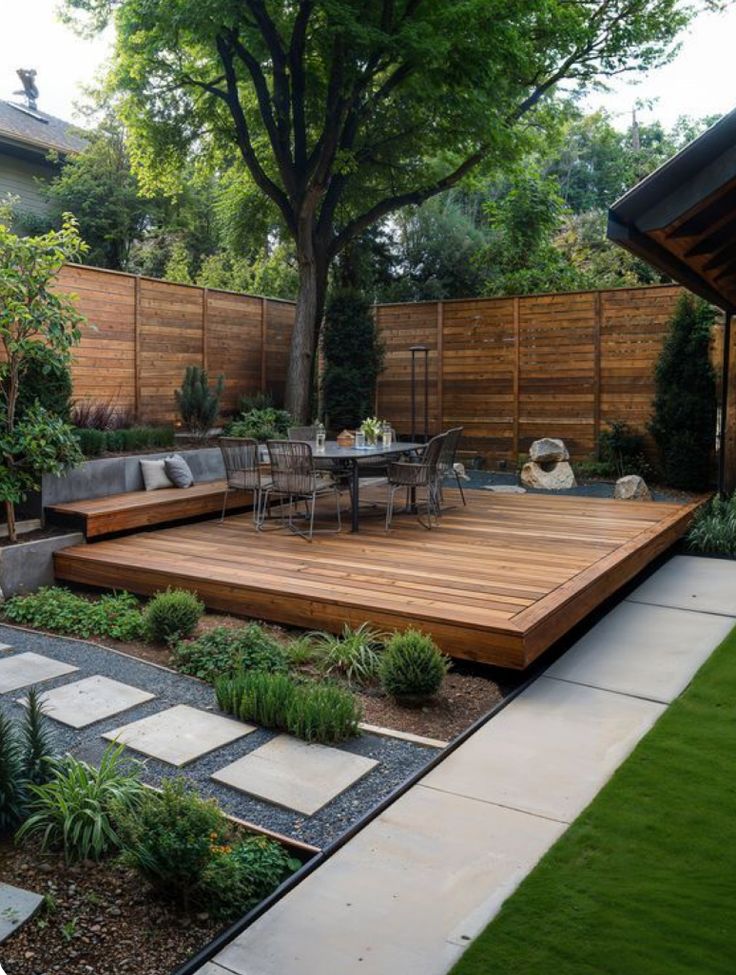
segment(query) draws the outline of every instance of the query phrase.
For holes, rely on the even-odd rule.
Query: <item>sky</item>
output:
[[[631,110],[637,101],[655,100],[652,108],[638,109],[639,122],[648,122],[658,117],[668,127],[682,114],[700,116],[727,112],[736,105],[736,92],[733,85],[733,45],[736,38],[736,2],[731,2],[726,13],[700,15],[683,41],[681,53],[672,64],[638,79],[635,86],[617,78],[610,93],[594,93],[584,103],[590,109],[605,108],[622,129],[630,124]],[[53,115],[73,120],[74,103],[81,99],[80,86],[91,82],[109,54],[110,37],[84,40],[60,23],[55,15],[58,0],[2,0],[3,12],[0,40],[0,98],[8,100],[19,86],[15,68],[37,68],[37,83],[40,91],[39,108]]]

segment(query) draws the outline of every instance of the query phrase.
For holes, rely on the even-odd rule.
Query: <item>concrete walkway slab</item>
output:
[[[101,675],[96,675],[91,677],[63,685],[40,695],[47,716],[66,725],[80,729],[155,698],[154,694]],[[27,704],[24,698],[20,703]]]
[[[658,570],[628,597],[631,601],[648,603],[706,613],[713,613],[736,617],[736,561],[689,556],[676,556]]]
[[[78,668],[33,652],[23,652],[0,660],[0,693],[6,693],[75,672]]]
[[[187,705],[178,705],[105,733],[103,737],[112,741],[118,741],[139,752],[172,765],[180,767],[214,750],[255,731],[255,727],[232,719],[209,713]]]
[[[4,941],[35,914],[43,902],[43,897],[39,894],[0,882],[0,945]]]
[[[542,677],[423,779],[423,785],[569,823],[582,811],[665,709],[662,704]]]
[[[405,795],[318,870],[319,882],[306,882],[293,890],[216,958],[217,964],[238,975],[344,975],[355,972],[367,975],[441,975],[453,964],[467,944],[565,828],[561,824],[418,786]]]
[[[683,691],[694,673],[733,628],[734,620],[727,617],[625,601],[615,608],[546,671],[546,676],[574,682],[633,696],[669,703]]]
[[[215,780],[273,803],[309,815],[313,814],[377,766],[376,760],[319,744],[309,744],[287,735],[280,735],[211,775]]]

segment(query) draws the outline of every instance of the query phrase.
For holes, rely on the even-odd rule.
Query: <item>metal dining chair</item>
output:
[[[388,497],[386,517],[386,532],[390,529],[393,516],[395,494],[401,490],[406,490],[407,494],[413,493],[416,502],[416,491],[423,488],[426,492],[426,506],[427,522],[422,521],[421,515],[417,512],[420,523],[428,529],[432,529],[432,516],[438,521],[440,514],[440,494],[438,465],[446,434],[440,434],[428,441],[417,461],[402,461],[390,463],[387,470],[388,484]]]
[[[463,433],[463,427],[450,428],[444,433],[444,439],[438,462],[439,502],[443,501],[443,486],[445,479],[454,477],[464,506],[467,504],[460,477],[455,467],[455,463],[458,446]]]
[[[271,478],[262,476],[259,458],[259,444],[255,439],[231,437],[220,437],[219,444],[225,469],[226,481],[221,520],[224,520],[229,493],[234,490],[249,490],[253,492],[253,518],[255,526],[259,529],[264,517],[265,493],[271,482]]]
[[[288,504],[288,516],[284,522],[289,530],[311,542],[315,531],[321,532],[338,533],[341,529],[340,488],[330,474],[318,471],[315,465],[311,445],[306,442],[279,440],[267,442],[267,446],[271,463],[271,483],[265,491],[265,505],[273,497],[278,497],[282,503],[286,500]],[[313,529],[317,499],[333,494],[336,503],[337,529]],[[294,522],[294,502],[305,502],[308,527],[305,532]]]

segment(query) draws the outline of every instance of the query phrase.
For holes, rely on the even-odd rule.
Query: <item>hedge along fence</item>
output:
[[[77,295],[79,311],[87,318],[80,345],[75,349],[72,369],[75,399],[115,400],[122,408],[132,409],[141,421],[154,423],[177,420],[174,391],[180,387],[186,365],[203,365],[213,377],[222,373],[226,379],[223,409],[231,411],[242,393],[269,390],[277,401],[283,397],[294,311],[294,303],[168,282],[78,265],[66,265],[59,274],[59,288]]]
[[[390,418],[401,434],[411,433],[411,345],[426,345],[429,349],[429,424],[431,433],[454,426],[464,426],[463,448],[491,459],[505,458],[512,463],[536,439],[545,436],[562,437],[577,460],[594,455],[600,430],[610,421],[622,420],[644,433],[651,414],[654,391],[654,371],[671,315],[681,290],[678,286],[646,286],[612,290],[377,306],[376,321],[386,349],[385,368],[378,383],[377,414]],[[423,356],[417,356],[417,429],[423,430]],[[714,334],[714,362],[718,363],[719,330]]]

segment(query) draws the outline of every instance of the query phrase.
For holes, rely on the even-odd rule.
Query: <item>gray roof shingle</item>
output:
[[[6,140],[22,143],[44,150],[55,150],[62,153],[79,152],[85,147],[87,141],[74,133],[72,124],[37,110],[32,111],[14,103],[0,100],[0,143]]]

